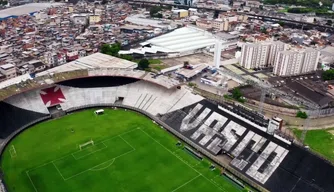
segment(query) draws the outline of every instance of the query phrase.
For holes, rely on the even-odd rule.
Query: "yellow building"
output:
[[[90,24],[99,23],[101,21],[101,17],[98,15],[90,15],[89,18],[89,22]]]
[[[181,9],[177,9],[179,10],[172,10],[174,18],[175,17],[180,18],[184,18],[189,16],[189,11],[187,10]]]
[[[71,5],[69,8],[68,8],[70,13],[72,13],[74,9],[73,8]]]

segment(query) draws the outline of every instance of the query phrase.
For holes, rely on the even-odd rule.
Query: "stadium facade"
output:
[[[215,161],[240,178],[259,188],[275,192],[301,192],[334,191],[334,167],[326,161],[311,153],[307,150],[275,134],[268,134],[266,123],[253,120],[238,113],[238,109],[231,106],[218,105],[192,93],[187,87],[165,76],[158,76],[151,73],[129,69],[86,69],[44,76],[19,84],[7,88],[0,91],[0,116],[1,128],[0,135],[2,150],[8,142],[23,130],[39,122],[84,108],[103,106],[121,106],[139,111],[154,119],[172,133]]]

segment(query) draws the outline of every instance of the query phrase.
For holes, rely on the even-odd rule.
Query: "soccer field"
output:
[[[171,192],[176,191],[195,192],[214,191],[235,192],[244,191],[240,187],[221,175],[218,167],[213,171],[209,169],[211,163],[206,159],[200,160],[195,157],[176,144],[179,140],[144,116],[130,111],[106,109],[104,115],[96,116],[92,109],[70,114],[60,119],[47,121],[36,125],[20,134],[8,144],[2,157],[1,166],[9,192],[75,192],[108,191]],[[88,144],[80,149],[78,145]],[[91,140],[95,143],[87,143]]]

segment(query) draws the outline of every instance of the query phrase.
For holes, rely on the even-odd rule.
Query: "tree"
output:
[[[279,21],[278,24],[283,27],[285,24],[285,22],[281,21]]]
[[[334,78],[334,69],[330,69],[325,71],[322,73],[322,79],[326,81],[329,80],[333,80]]]
[[[141,69],[147,69],[149,66],[149,61],[146,59],[141,59],[138,64],[138,68]]]
[[[232,97],[237,100],[239,100],[242,96],[242,94],[239,88],[235,88],[232,92]]]
[[[157,18],[163,18],[163,15],[160,13],[158,13],[154,16]]]
[[[266,34],[267,33],[267,29],[265,27],[261,27],[260,31],[262,32],[260,33],[265,33]]]
[[[121,47],[119,43],[116,43],[111,45],[109,44],[103,44],[101,47],[101,53],[107,54],[112,56],[116,56],[117,58],[118,54],[118,53]]]
[[[298,111],[296,115],[296,117],[303,118],[301,119],[305,119],[309,116],[305,113],[307,112]]]
[[[157,14],[163,9],[161,7],[153,6],[155,7],[151,7],[150,12],[150,16],[153,17],[157,17]]]
[[[103,44],[101,47],[101,53],[107,54],[108,53],[110,49],[110,45],[106,44]]]
[[[327,20],[326,25],[332,26],[333,22],[332,20]]]

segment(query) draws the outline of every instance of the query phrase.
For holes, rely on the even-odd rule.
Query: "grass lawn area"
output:
[[[163,69],[168,68],[168,66],[161,64],[152,64],[148,65],[151,66],[149,67],[155,69],[159,71]]]
[[[163,64],[161,60],[157,59],[148,59],[150,65],[148,66],[152,69],[156,69],[155,70],[159,71],[163,69],[168,68],[168,66]],[[139,63],[140,60],[136,60],[133,62]]]
[[[321,154],[329,160],[333,162],[334,162],[334,128],[330,128],[332,129],[320,130],[311,130],[307,131],[305,139],[305,143],[313,150]],[[303,130],[293,129],[294,134],[299,138],[300,138],[302,131]]]
[[[289,8],[287,6],[286,8],[279,10],[278,11],[278,12],[283,13],[289,12],[288,11]]]
[[[157,59],[149,59],[149,63],[152,64],[161,64],[162,63],[161,60]]]
[[[148,59],[149,63],[152,64],[160,64],[163,62],[161,60],[157,59]],[[136,59],[135,61],[134,59],[134,62],[139,63],[140,61],[140,59]]]
[[[4,173],[4,178],[10,192],[66,192],[117,191],[160,192],[183,191],[187,192],[220,191],[237,192],[245,190],[237,186],[231,181],[220,175],[219,167],[212,172],[209,168],[211,163],[208,159],[199,160],[184,150],[183,145],[177,146],[177,139],[166,131],[155,124],[151,120],[140,114],[130,111],[105,109],[105,114],[96,116],[93,109],[73,113],[60,119],[43,122],[26,130],[11,141],[5,150],[1,160],[1,167]],[[79,144],[88,144],[80,149]],[[86,142],[93,140],[94,144]]]
[[[224,67],[237,74],[242,75],[240,74],[245,74],[245,72],[244,72],[238,68],[232,65],[224,65]]]

